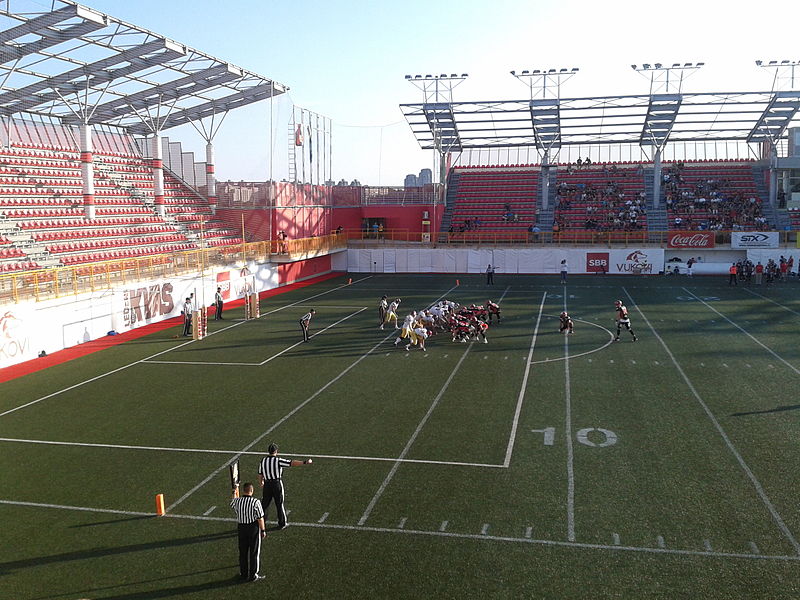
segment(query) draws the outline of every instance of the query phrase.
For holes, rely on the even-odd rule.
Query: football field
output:
[[[241,308],[229,311],[224,322],[209,321],[209,337],[198,342],[175,337],[178,326],[0,385],[0,524],[0,599],[301,598],[800,598],[800,399],[800,287],[797,280],[767,288],[727,285],[727,277],[572,277],[564,286],[553,276],[496,276],[492,287],[476,276],[355,275],[336,278],[261,301],[261,318],[244,322]],[[239,584],[228,465],[238,459],[244,481],[257,481],[256,467],[271,441],[289,458],[314,458],[314,464],[284,471],[290,527],[277,532],[273,505],[261,561],[264,583]],[[402,299],[400,317],[445,298],[461,304],[499,302],[503,319],[488,330],[488,343],[454,343],[444,334],[429,338],[427,352],[394,346],[397,331],[377,329],[377,300],[384,294]],[[615,343],[614,300],[626,303],[638,342],[624,330]],[[309,344],[302,344],[298,320],[311,307],[316,308]],[[575,335],[558,334],[558,314],[566,310],[575,319]],[[168,515],[155,518],[154,495],[164,493]]]

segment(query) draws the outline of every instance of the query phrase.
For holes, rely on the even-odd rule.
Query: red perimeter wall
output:
[[[331,271],[331,256],[327,255],[321,257],[288,263],[278,265],[278,280],[280,285],[300,280]]]
[[[347,207],[318,207],[301,205],[294,207],[277,207],[272,210],[272,239],[276,239],[279,230],[285,231],[290,239],[326,235],[340,226],[347,230],[360,230],[364,218],[384,218],[385,228],[391,230],[407,230],[411,232],[422,232],[423,211],[428,211],[431,222],[430,231],[437,231],[442,220],[443,207],[437,207],[436,223],[433,222],[433,207],[429,205],[398,206],[394,205],[378,205]],[[260,208],[252,209],[218,208],[217,214],[224,222],[237,231],[241,229],[242,214],[245,221],[245,233],[247,241],[257,241],[270,239],[269,210]]]

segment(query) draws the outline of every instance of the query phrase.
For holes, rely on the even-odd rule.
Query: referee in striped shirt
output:
[[[264,512],[261,502],[253,496],[254,488],[253,483],[244,483],[242,487],[242,496],[238,497],[237,492],[239,485],[235,485],[232,494],[232,499],[230,505],[236,514],[237,519],[240,575],[240,580],[255,582],[264,578],[258,574],[260,558],[261,540],[266,534],[264,519]]]
[[[309,342],[309,336],[308,332],[310,323],[313,316],[315,315],[316,311],[312,308],[305,314],[301,318],[299,322],[300,324],[303,336],[303,342]]]
[[[293,460],[278,457],[278,448],[275,443],[271,443],[268,448],[269,455],[261,460],[258,471],[261,484],[263,489],[262,503],[265,513],[273,499],[276,502],[278,529],[283,529],[287,527],[286,514],[284,506],[285,493],[282,478],[283,469],[289,467],[312,464],[312,459],[300,460]]]

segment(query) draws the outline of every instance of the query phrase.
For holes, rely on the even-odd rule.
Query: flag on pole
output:
[[[307,128],[309,141],[308,143],[309,151],[309,159],[310,163],[313,163],[313,158],[312,137],[312,132],[311,127],[309,124]]]
[[[295,133],[295,145],[298,146],[302,146],[303,144],[303,132],[302,125],[297,125],[297,127]]]

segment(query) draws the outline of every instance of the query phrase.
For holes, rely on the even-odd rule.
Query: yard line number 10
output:
[[[587,446],[599,448],[611,446],[617,443],[618,437],[614,432],[607,429],[599,428],[584,428],[577,431],[575,435],[578,442]],[[530,431],[533,433],[541,433],[543,436],[543,442],[545,446],[553,446],[555,441],[556,427],[548,427],[543,429],[534,429]]]

